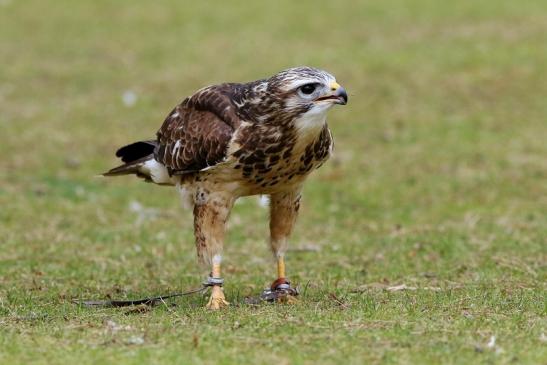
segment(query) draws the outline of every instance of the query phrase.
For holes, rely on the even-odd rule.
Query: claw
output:
[[[299,301],[297,297],[293,295],[287,294],[285,295],[280,296],[277,298],[277,302],[279,303],[291,305],[298,303]]]
[[[207,309],[214,310],[218,310],[222,308],[228,307],[231,304],[228,302],[223,298],[214,298],[212,296],[206,306]]]
[[[287,304],[294,304],[298,302],[297,296],[299,295],[299,290],[290,286],[290,283],[283,278],[277,280],[272,284],[271,288],[264,290],[260,297],[264,301],[273,302]]]
[[[210,298],[206,306],[206,308],[213,310],[218,310],[222,308],[228,307],[230,304],[229,302],[225,300],[225,297],[222,288],[219,286],[213,286],[212,293]]]

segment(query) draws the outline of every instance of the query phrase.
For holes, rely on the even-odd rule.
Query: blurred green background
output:
[[[274,2],[94,1],[32,1],[0,0],[0,361],[4,363],[218,363],[372,363],[547,363],[545,289],[547,249],[547,2],[543,1],[278,1]],[[127,315],[121,310],[79,308],[70,303],[71,298],[136,297],[195,287],[204,272],[196,263],[190,212],[181,209],[175,190],[144,184],[132,178],[105,179],[95,176],[115,165],[115,148],[135,140],[153,137],[167,113],[179,101],[205,85],[228,81],[251,81],[300,64],[329,70],[349,92],[349,105],[331,110],[328,121],[336,141],[334,158],[310,178],[304,192],[304,204],[288,258],[288,275],[306,289],[297,306],[245,306],[243,297],[256,294],[273,279],[274,269],[267,246],[267,213],[254,198],[241,199],[231,218],[226,253],[226,293],[234,305],[228,310],[213,314],[203,309],[205,297],[176,300],[178,305]]]

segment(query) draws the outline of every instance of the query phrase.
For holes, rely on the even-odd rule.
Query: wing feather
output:
[[[222,84],[203,89],[181,103],[170,113],[157,133],[158,147],[155,151],[155,159],[165,165],[171,174],[181,174],[198,171],[215,165],[225,160],[228,146],[234,132],[241,123],[236,106],[232,101],[233,95],[237,94],[239,84]]]

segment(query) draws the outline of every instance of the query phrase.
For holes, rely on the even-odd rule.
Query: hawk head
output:
[[[277,96],[285,100],[286,107],[306,107],[308,110],[317,108],[321,109],[330,107],[335,104],[339,104],[346,105],[348,98],[345,89],[338,84],[333,76],[325,71],[310,67],[297,67],[284,70],[273,76],[268,81],[268,90],[273,96]]]
[[[335,104],[346,105],[348,97],[345,89],[337,83],[335,78],[329,72],[310,67],[297,67],[281,71],[268,79],[256,82],[252,86],[254,96],[247,105],[256,120],[262,122],[283,123],[289,121],[306,120],[319,122],[325,120],[326,112]]]

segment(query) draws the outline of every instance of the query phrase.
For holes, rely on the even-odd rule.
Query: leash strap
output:
[[[167,299],[189,295],[206,291],[209,287],[215,284],[207,285],[204,283],[201,288],[192,289],[184,292],[180,292],[171,294],[153,297],[145,298],[134,300],[97,300],[99,301],[89,300],[90,301],[73,300],[73,303],[83,306],[88,307],[121,307],[137,305],[145,305],[154,306],[159,304]]]

